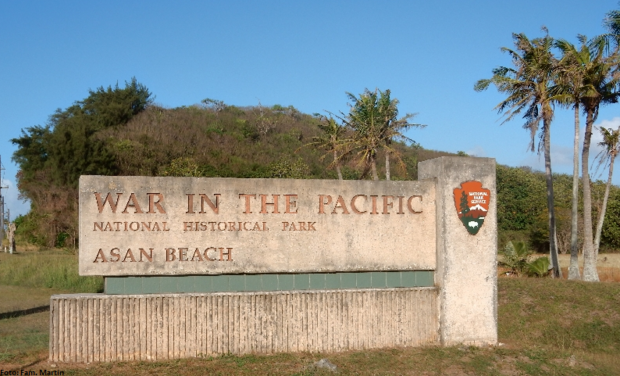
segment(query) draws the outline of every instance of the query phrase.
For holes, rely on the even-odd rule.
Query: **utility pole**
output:
[[[9,245],[9,254],[13,254],[15,250],[14,243],[15,229],[15,225],[11,223],[10,211],[11,210],[7,208],[7,223],[8,231],[9,237],[8,235]]]

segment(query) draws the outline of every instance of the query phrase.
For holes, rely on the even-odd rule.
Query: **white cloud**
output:
[[[483,147],[478,145],[476,145],[471,149],[464,152],[470,156],[481,157],[485,157],[486,155],[486,153]]]
[[[13,181],[4,179],[0,181],[1,187],[9,187],[2,189],[2,196],[4,197],[5,205],[5,210],[10,209],[11,221],[18,216],[27,214],[30,209],[30,202],[25,202],[18,198],[19,193],[15,183]]]
[[[602,140],[601,134],[598,128],[602,127],[615,129],[620,127],[620,117],[615,117],[610,120],[602,120],[595,124],[595,129],[593,129],[590,146],[590,173],[593,180],[602,179],[606,179],[607,175],[607,170],[602,168],[597,169],[598,161],[594,159],[604,148],[598,145]],[[561,173],[572,174],[573,156],[573,147],[564,145],[551,144],[551,153],[552,169],[554,173]],[[540,171],[544,171],[544,157],[542,152],[539,154],[531,153],[521,161],[519,165],[528,166]],[[585,125],[580,128],[579,163],[580,173],[581,175],[581,153],[583,145],[585,130]],[[615,174],[614,179],[614,184],[618,184],[620,175]]]
[[[563,171],[573,166],[573,149],[567,146],[551,144],[551,155],[552,171],[557,172]],[[529,155],[520,162],[520,166],[528,166],[534,169],[544,171],[544,155],[542,151],[540,154],[534,153],[529,153]]]

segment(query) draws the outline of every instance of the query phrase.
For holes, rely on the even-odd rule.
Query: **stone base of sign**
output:
[[[230,354],[293,352],[330,352],[400,346],[414,346],[439,343],[438,291],[435,287],[420,288],[264,292],[122,295],[86,294],[56,295],[51,298],[50,360],[56,362],[88,362],[146,360],[157,360]]]
[[[437,218],[436,222],[437,244],[437,268],[435,272],[435,284],[440,290],[439,296],[440,312],[440,333],[441,343],[445,345],[465,344],[476,345],[497,345],[497,260],[496,161],[490,158],[441,157],[419,163],[419,179],[437,178]],[[454,189],[469,181],[477,181],[490,191],[490,198],[488,214],[476,235],[469,234],[459,219],[454,197]]]

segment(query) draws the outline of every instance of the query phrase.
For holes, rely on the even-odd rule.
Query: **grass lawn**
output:
[[[399,348],[319,354],[301,353],[267,355],[227,356],[178,360],[163,362],[128,362],[89,364],[52,364],[47,361],[49,313],[45,312],[15,318],[0,320],[0,370],[62,370],[67,375],[135,374],[140,375],[160,374],[191,375],[219,374],[224,375],[284,374],[311,375],[333,374],[330,370],[314,368],[313,363],[325,357],[338,367],[338,374],[388,375],[620,375],[620,284],[611,282],[589,283],[561,280],[510,277],[499,279],[498,293],[499,337],[501,345],[496,347],[480,348],[462,346],[448,347]],[[53,290],[43,287],[25,289],[3,286],[0,281],[0,293],[7,290],[11,300],[31,295],[33,300],[51,295]],[[75,280],[72,292],[90,284]],[[64,261],[56,260],[52,267],[63,269]],[[33,277],[20,272],[25,281],[33,281]],[[51,278],[61,284],[71,279]],[[3,270],[4,258],[0,258],[0,274]],[[72,261],[73,255],[60,255]],[[31,265],[25,258],[21,264]],[[21,303],[3,303],[8,305]]]
[[[40,288],[30,287],[14,286],[0,285],[0,314],[10,312],[30,309],[33,308],[45,306],[50,304],[50,296],[56,294],[70,293],[69,291],[57,289]]]

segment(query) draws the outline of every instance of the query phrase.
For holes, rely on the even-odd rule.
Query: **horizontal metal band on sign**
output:
[[[324,290],[380,288],[397,288],[430,287],[434,286],[434,273],[430,271],[393,271],[388,272],[353,272],[331,273],[277,274],[202,275],[186,276],[115,277],[105,277],[105,293],[110,295],[129,294],[191,293],[224,292],[290,291],[299,290]]]
[[[381,289],[238,293],[125,295],[85,294],[55,295],[51,297],[50,330],[50,360],[57,362],[97,362],[155,360],[233,354],[292,352],[330,352],[400,346],[415,346],[438,343],[438,309],[436,288],[413,288],[409,289]]]

